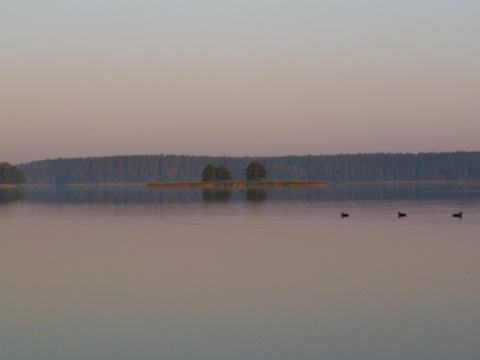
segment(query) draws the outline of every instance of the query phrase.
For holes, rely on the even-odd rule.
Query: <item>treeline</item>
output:
[[[268,171],[268,178],[274,180],[318,180],[330,182],[393,181],[444,181],[471,180],[476,181],[480,179],[480,152],[447,152],[441,153],[397,154],[386,153],[264,157],[221,157],[174,155],[146,155],[99,157],[45,160],[18,165],[18,168],[24,172],[28,183],[37,184],[54,184],[61,185],[71,183],[136,183],[178,181],[202,181],[202,172],[207,164],[226,166],[232,172],[232,179],[243,179],[245,175],[245,167],[253,160],[257,160],[263,164]]]
[[[0,165],[0,184],[14,184],[16,185],[24,183],[26,179],[24,173],[17,167],[5,162],[1,162]]]

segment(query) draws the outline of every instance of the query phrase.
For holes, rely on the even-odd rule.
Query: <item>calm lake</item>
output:
[[[240,360],[324,359],[329,360],[480,359],[480,187],[445,185],[328,185],[319,189],[286,189],[214,191],[197,189],[150,190],[141,186],[123,187],[85,187],[0,189],[0,359],[121,360],[125,359]],[[451,217],[458,211],[465,213],[461,219]],[[404,219],[396,217],[399,210],[408,214]],[[340,212],[349,212],[350,217],[341,219]]]

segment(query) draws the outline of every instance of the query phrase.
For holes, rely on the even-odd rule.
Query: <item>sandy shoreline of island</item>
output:
[[[223,188],[267,188],[290,187],[321,187],[325,186],[325,183],[321,181],[236,181],[214,182],[155,182],[146,184],[147,188]]]

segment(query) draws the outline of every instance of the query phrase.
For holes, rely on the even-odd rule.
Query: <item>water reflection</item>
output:
[[[480,243],[478,239],[480,210],[479,188],[454,186],[328,186],[323,189],[264,189],[217,191],[194,189],[149,190],[142,187],[27,188],[15,206],[1,207],[0,276],[0,359],[21,359],[182,359],[189,360],[232,359],[288,360],[297,358],[334,360],[347,359],[414,359],[431,360],[476,359],[479,353],[480,291],[478,284]],[[473,203],[466,216],[461,221],[451,220],[451,201]],[[399,201],[407,207],[408,217],[399,222],[396,208],[390,208],[390,203]],[[352,216],[342,221],[339,213],[346,207]],[[418,217],[409,215],[414,208]]]
[[[446,184],[430,185],[408,184],[393,184],[377,185],[373,184],[359,185],[337,185],[333,184],[320,188],[311,188],[233,189],[148,189],[143,186],[113,186],[69,187],[28,187],[23,190],[4,190],[0,193],[6,199],[41,203],[46,202],[76,204],[166,204],[170,203],[181,204],[191,203],[262,202],[277,202],[310,203],[317,202],[337,204],[348,203],[359,203],[385,201],[396,201],[426,203],[449,201],[460,203],[474,202],[480,200],[480,185],[464,185]]]
[[[228,189],[204,189],[202,192],[202,197],[203,201],[207,203],[220,202],[227,202],[231,200],[232,198],[232,190]]]
[[[246,192],[246,197],[247,201],[252,202],[259,203],[263,202],[267,200],[267,190],[265,189],[247,189]]]
[[[25,190],[22,188],[11,188],[1,189],[0,187],[0,205],[8,204],[11,203],[23,200],[25,197]]]

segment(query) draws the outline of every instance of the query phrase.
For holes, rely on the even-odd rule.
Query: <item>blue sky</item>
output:
[[[2,58],[0,96],[1,119],[0,146],[1,161],[16,163],[48,158],[123,154],[264,155],[357,153],[362,152],[405,152],[479,150],[480,110],[480,2],[476,1],[192,1],[17,1],[0,1],[0,43]]]

